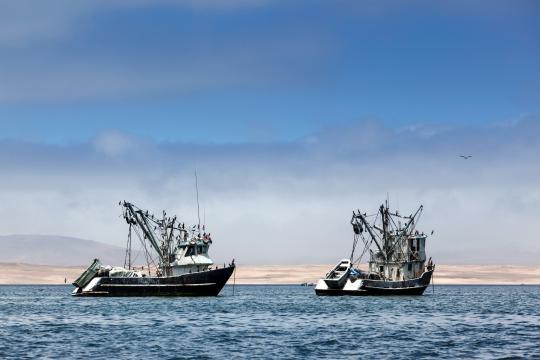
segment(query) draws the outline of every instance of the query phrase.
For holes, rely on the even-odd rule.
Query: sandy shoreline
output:
[[[540,266],[491,266],[479,265],[438,265],[434,277],[435,284],[532,284],[540,284]],[[253,266],[238,267],[236,275],[236,284],[298,284],[306,282],[315,282],[329,271],[334,265],[326,264],[328,265],[297,265],[293,266],[279,265]],[[365,265],[360,267],[365,269]]]
[[[434,277],[435,284],[503,284],[507,285],[514,284],[540,284],[540,266],[521,266],[507,265],[501,266],[489,265],[438,265]],[[327,272],[332,267],[331,263],[326,265],[238,265],[235,276],[230,278],[230,284],[234,281],[238,284],[297,284],[315,282]],[[84,270],[85,266],[65,267],[9,263],[0,263],[0,284],[63,284],[65,279],[69,284]]]

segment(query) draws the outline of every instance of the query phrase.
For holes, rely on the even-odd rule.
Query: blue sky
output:
[[[0,42],[0,118],[3,138],[62,143],[87,140],[106,130],[120,130],[162,141],[202,142],[207,143],[290,141],[334,125],[352,123],[359,120],[376,120],[396,128],[418,123],[464,125],[510,121],[539,111],[540,87],[540,5],[534,1],[419,1],[407,2],[345,1],[334,2],[318,1],[144,1],[122,2],[83,1],[75,3],[56,0],[23,2],[0,2],[3,9]]]
[[[438,263],[536,264],[540,251],[535,225],[540,208],[540,65],[540,4],[535,1],[366,1],[184,0],[0,1],[0,204],[0,228],[4,234],[29,233],[69,235],[122,245],[126,236],[116,203],[124,199],[158,212],[176,213],[187,223],[195,221],[194,168],[200,173],[201,201],[216,241],[212,250],[217,262],[234,258],[240,263],[333,263],[348,253],[352,236],[348,222],[351,209],[375,210],[389,193],[393,204],[403,212],[425,205],[424,231],[437,230],[429,246]],[[467,162],[456,156],[463,153],[474,155]]]

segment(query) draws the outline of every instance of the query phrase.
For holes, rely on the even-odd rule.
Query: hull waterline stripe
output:
[[[213,286],[217,284],[215,283],[202,283],[198,284],[100,284],[101,287],[188,287],[209,286]]]

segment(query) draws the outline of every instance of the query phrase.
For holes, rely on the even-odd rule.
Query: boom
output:
[[[365,218],[363,214],[358,210],[358,214],[355,214],[353,210],[353,216],[351,220],[351,225],[352,223],[353,227],[358,226],[358,220],[360,220],[362,226],[366,228],[371,237],[373,242],[374,242],[381,253],[384,254],[384,252],[381,247],[375,235],[372,230],[372,228]]]
[[[147,220],[142,210],[139,209],[135,210],[133,204],[126,202],[121,203],[125,208],[124,217],[128,223],[133,223],[133,219],[135,222],[143,232],[145,238],[147,238],[152,246],[159,256],[162,261],[166,260],[163,254],[158,241]]]

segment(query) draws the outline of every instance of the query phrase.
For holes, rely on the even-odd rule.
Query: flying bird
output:
[[[472,155],[460,155],[458,156],[464,159],[468,159],[472,157]]]

